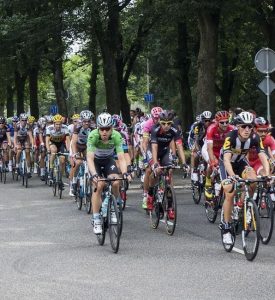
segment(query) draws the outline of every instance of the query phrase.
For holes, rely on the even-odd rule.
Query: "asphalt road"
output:
[[[36,178],[32,178],[28,189],[9,179],[6,185],[0,183],[0,299],[145,299],[274,299],[275,291],[275,240],[273,236],[269,245],[260,245],[259,254],[253,262],[247,261],[241,251],[240,237],[238,237],[235,251],[226,254],[221,243],[218,222],[211,224],[206,219],[202,205],[194,205],[188,186],[178,177],[175,185],[182,188],[176,188],[178,204],[178,223],[173,237],[167,235],[163,224],[156,230],[151,229],[148,217],[141,208],[141,192],[137,189],[138,183],[132,185],[134,189],[130,190],[124,217],[123,233],[118,254],[112,252],[108,236],[103,247],[98,245],[90,224],[90,216],[83,211],[78,211],[74,202],[68,195],[67,189],[62,200],[53,197],[51,189],[43,184]]]

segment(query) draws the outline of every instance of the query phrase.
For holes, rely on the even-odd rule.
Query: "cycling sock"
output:
[[[93,216],[94,219],[100,219],[100,214],[98,213],[94,213]]]
[[[209,186],[207,187],[211,186],[211,178],[207,177],[206,178],[205,186]]]

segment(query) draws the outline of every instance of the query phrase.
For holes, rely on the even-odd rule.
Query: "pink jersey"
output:
[[[145,122],[143,128],[143,134],[147,135],[151,133],[152,127],[155,125],[153,119],[151,118]]]

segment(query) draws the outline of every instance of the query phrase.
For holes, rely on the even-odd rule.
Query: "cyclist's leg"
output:
[[[49,172],[49,179],[52,179],[53,175],[53,167],[55,156],[58,150],[58,148],[56,144],[54,143],[50,143],[49,147],[50,149],[50,155]]]
[[[22,145],[20,141],[15,141],[16,145],[15,151],[16,155],[16,167],[18,173],[19,167],[19,162],[22,150]]]
[[[30,145],[29,138],[27,138],[24,144],[26,153],[27,170],[28,176],[31,176],[30,167],[31,169],[31,160],[30,149]]]

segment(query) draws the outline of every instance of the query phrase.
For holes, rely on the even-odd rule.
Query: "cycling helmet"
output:
[[[21,113],[19,117],[21,121],[22,120],[27,121],[28,119],[28,118],[27,114],[23,113]]]
[[[29,116],[28,119],[29,124],[30,123],[34,123],[35,119],[35,117],[33,116]]]
[[[207,120],[205,119],[210,120],[212,116],[212,113],[209,111],[204,111],[204,112],[200,114],[200,121],[204,121]]]
[[[147,119],[153,118],[152,117],[152,115],[150,114],[148,114],[146,115]]]
[[[12,122],[18,122],[19,120],[20,119],[16,116],[13,116],[12,118]]]
[[[266,129],[269,128],[269,124],[268,120],[267,120],[262,117],[257,117],[259,118],[255,118],[254,122],[257,129],[262,128]]]
[[[113,118],[112,116],[112,127],[116,129],[119,127],[120,122],[117,118]]]
[[[242,112],[236,116],[235,120],[234,120],[236,125],[241,124],[253,124],[254,118],[252,113],[245,111],[243,112]]]
[[[53,121],[53,116],[51,115],[47,115],[49,116],[45,116],[46,120],[48,123],[52,123]]]
[[[45,127],[46,123],[46,118],[44,117],[40,117],[38,121],[38,125],[43,128]]]
[[[83,110],[85,111],[81,111],[80,116],[81,120],[92,120],[94,117],[94,115],[91,111],[87,110]]]
[[[155,107],[151,109],[151,114],[153,118],[158,118],[161,112],[163,111],[161,107]]]
[[[53,121],[54,123],[57,122],[62,122],[63,121],[63,117],[59,114],[57,114],[53,117]]]
[[[102,113],[98,116],[97,121],[97,125],[99,128],[106,127],[111,127],[112,125],[112,116],[108,113]]]
[[[5,117],[1,116],[0,117],[0,123],[3,123],[1,124],[6,123],[6,121]]]
[[[159,114],[160,120],[165,121],[172,121],[174,117],[173,113],[170,112],[172,111],[164,110]]]
[[[222,120],[226,120],[227,119],[228,121],[229,117],[229,112],[225,111],[218,111],[215,115],[215,120],[218,122]]]
[[[71,118],[72,120],[76,120],[80,118],[80,115],[78,114],[73,114]]]
[[[116,114],[114,114],[113,116],[112,114],[112,119],[119,120],[117,121],[122,121],[122,119],[120,115]]]

